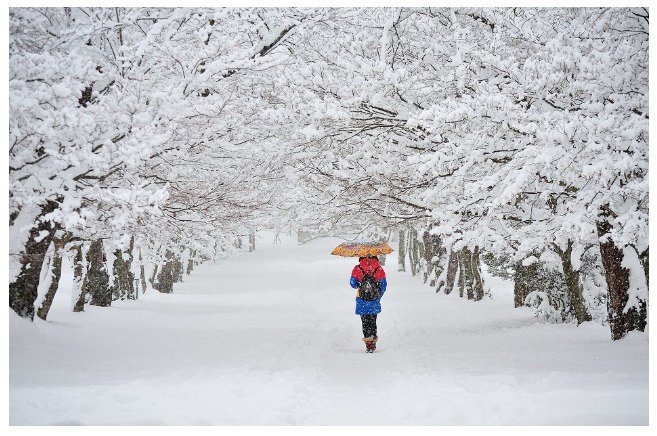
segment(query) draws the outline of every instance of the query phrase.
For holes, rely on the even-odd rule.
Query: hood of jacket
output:
[[[378,258],[374,257],[375,258],[364,258],[358,262],[360,265],[367,274],[372,274],[377,267],[380,266],[379,263]]]

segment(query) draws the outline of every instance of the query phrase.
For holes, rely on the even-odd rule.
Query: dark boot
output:
[[[366,348],[366,352],[371,353],[376,349],[376,342],[377,338],[375,337],[367,337],[369,338],[364,338],[363,341],[365,342]]]

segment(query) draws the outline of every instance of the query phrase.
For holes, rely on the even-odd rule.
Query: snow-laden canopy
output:
[[[300,227],[309,232],[374,237],[402,225],[433,234],[452,250],[481,248],[517,261],[536,255],[548,264],[555,252],[562,260],[606,240],[620,250],[630,249],[648,264],[648,10],[641,8],[502,8],[287,9],[41,8],[10,10],[10,202],[12,276],[19,277],[25,247],[54,239],[68,242],[103,240],[119,251],[139,246],[153,263],[176,255],[210,257],[233,248],[234,239],[259,227]]]

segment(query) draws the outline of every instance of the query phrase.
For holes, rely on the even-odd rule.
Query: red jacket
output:
[[[377,258],[365,258],[359,261],[359,265],[355,266],[352,272],[351,276],[357,279],[359,283],[361,282],[364,274],[360,267],[367,273],[370,274],[378,267],[378,268],[374,274],[374,278],[378,281],[387,277],[382,267],[380,267],[379,262]]]

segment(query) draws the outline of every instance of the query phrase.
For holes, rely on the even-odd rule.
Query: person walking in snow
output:
[[[376,343],[378,339],[376,322],[377,318],[377,314],[381,312],[381,305],[380,301],[386,290],[387,284],[386,275],[376,256],[359,257],[359,264],[353,268],[350,280],[350,284],[353,288],[358,289],[356,300],[356,308],[355,313],[361,316],[364,340],[367,352],[372,353],[376,348]]]

